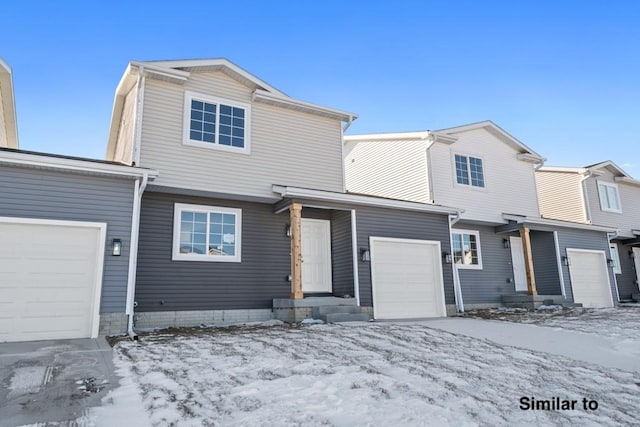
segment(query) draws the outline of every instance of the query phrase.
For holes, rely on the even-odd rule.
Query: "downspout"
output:
[[[128,316],[127,333],[133,340],[137,340],[137,336],[133,329],[134,324],[135,292],[135,288],[138,248],[141,199],[148,182],[148,174],[144,173],[142,179],[137,178],[135,182],[130,243],[129,248],[129,266],[127,288],[126,313]]]
[[[452,256],[452,270],[454,286],[454,294],[457,311],[458,315],[462,315],[464,312],[464,305],[463,298],[460,281],[458,269],[453,258],[453,253],[450,255]],[[449,225],[449,234],[450,246],[452,253],[453,251],[453,242],[452,235],[453,225],[457,223],[461,218],[461,214],[459,210],[455,215],[448,215]]]
[[[353,116],[349,116],[348,119],[345,124],[342,128],[342,132],[344,132],[350,127],[353,122],[354,118]]]
[[[616,230],[615,232],[611,233],[606,232],[607,238],[607,244],[609,249],[607,258],[611,258],[611,241],[619,236],[620,230]],[[616,292],[617,303],[620,303],[620,297],[618,288],[617,279],[615,272],[612,268],[608,268],[608,273],[610,273],[613,278],[614,288]],[[620,259],[619,252],[618,255],[618,259]]]

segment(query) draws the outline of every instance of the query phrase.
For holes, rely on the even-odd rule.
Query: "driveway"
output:
[[[48,422],[52,425],[78,425],[78,421],[85,417],[91,407],[99,406],[103,397],[118,384],[114,374],[112,349],[104,339],[94,339],[64,340],[0,344],[0,426],[17,426]]]

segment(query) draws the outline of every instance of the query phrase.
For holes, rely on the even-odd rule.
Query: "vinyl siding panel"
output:
[[[614,227],[620,229],[620,235],[624,237],[634,237],[631,229],[640,229],[640,187],[622,183],[616,183],[618,190],[622,208],[622,213],[603,211],[601,208],[597,185],[597,181],[615,182],[614,177],[611,173],[606,170],[602,170],[604,175],[587,179],[586,185],[587,193],[591,211],[592,221],[595,224]]]
[[[8,140],[6,130],[5,114],[3,106],[2,97],[2,92],[0,89],[0,147],[8,147]]]
[[[541,295],[561,295],[562,291],[559,277],[558,264],[556,255],[554,234],[551,232],[531,231],[531,244],[537,292]]]
[[[345,167],[346,187],[349,192],[368,194],[384,197],[427,203],[431,202],[428,179],[426,157],[426,142],[422,140],[395,140],[393,141],[379,141],[347,142],[345,146]]]
[[[283,233],[290,216],[285,213],[277,215],[273,214],[271,205],[236,201],[212,199],[156,193],[145,193],[142,203],[136,293],[137,311],[167,311],[272,308],[272,298],[289,298],[291,286],[286,279],[290,272],[290,239]],[[238,208],[242,209],[242,263],[185,261],[172,261],[173,217],[174,203],[185,203]]]
[[[351,215],[351,211],[332,211],[331,234],[332,247],[333,289],[333,293],[337,296],[354,295],[353,259],[352,248]]]
[[[482,261],[482,270],[459,268],[459,274],[464,304],[490,304],[501,305],[501,296],[515,294],[515,285],[510,248],[504,248],[503,239],[508,239],[510,234],[496,234],[492,226],[481,226],[472,224],[458,223],[452,229],[477,230],[480,235],[480,246]]]
[[[232,193],[262,197],[272,197],[271,184],[280,184],[332,191],[343,191],[342,129],[340,121],[319,116],[251,101],[251,90],[221,72],[193,73],[184,86],[152,79],[146,80],[142,133],[141,165],[162,171],[155,184],[224,193]],[[233,153],[212,149],[183,145],[183,112],[185,91],[192,91],[208,95],[251,104],[250,154]]]
[[[640,293],[639,286],[635,283],[637,279],[637,275],[633,258],[630,257],[629,252],[632,251],[632,246],[628,245],[624,245],[618,242],[618,250],[622,274],[616,275],[616,278],[619,295],[621,300],[626,300],[631,299],[632,294]]]
[[[358,208],[356,216],[358,248],[369,248],[369,236],[397,238],[431,240],[440,241],[442,252],[450,252],[448,216],[444,215],[439,215],[379,208]],[[371,263],[359,261],[358,268],[361,306],[372,306],[371,279]],[[451,265],[443,264],[444,289],[446,304],[455,304],[452,271]]]
[[[533,164],[516,159],[518,152],[484,128],[455,134],[460,139],[452,144],[436,143],[429,149],[432,185],[435,203],[465,209],[462,218],[490,222],[503,222],[502,213],[507,213],[537,217],[539,213]],[[455,180],[455,169],[454,158],[455,154],[477,157],[483,160],[485,188],[479,188],[457,184]]]
[[[538,196],[542,217],[575,222],[587,222],[582,186],[581,182],[582,176],[576,173],[555,172],[549,171],[536,171],[535,175],[537,184]]]
[[[124,312],[126,298],[134,182],[130,180],[30,169],[1,166],[0,171],[0,201],[0,216],[76,221],[98,222],[107,224],[101,306],[100,313]],[[111,241],[115,238],[122,239],[122,256],[116,257],[111,255]]]
[[[137,86],[134,86],[125,98],[121,120],[117,138],[114,159],[112,160],[131,165],[133,161],[133,144],[135,129],[135,120],[137,93],[138,93]]]

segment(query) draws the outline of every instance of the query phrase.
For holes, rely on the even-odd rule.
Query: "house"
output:
[[[0,58],[0,148],[18,148],[17,123],[15,109],[15,100],[14,95],[12,73],[11,69],[5,61]]]
[[[606,161],[583,167],[544,167],[537,170],[538,196],[543,217],[593,224],[603,224],[616,230],[609,235],[610,243],[610,258],[613,263],[618,292],[621,300],[640,299],[638,284],[640,280],[640,209],[640,182],[628,174],[612,161]]]
[[[146,187],[142,200],[135,290],[136,326],[179,326],[272,319],[299,320],[314,314],[336,319],[400,318],[438,316],[455,311],[453,269],[446,262],[450,253],[449,222],[458,210],[440,205],[345,193],[342,134],[357,115],[295,99],[225,59],[169,61],[130,62],[117,88],[107,150],[107,160],[160,171],[157,179]]]
[[[467,308],[484,308],[507,304],[531,307],[553,299],[556,303],[577,302],[589,306],[612,306],[616,300],[613,274],[606,261],[608,251],[607,234],[612,228],[575,222],[541,218],[536,189],[535,169],[543,165],[543,157],[490,121],[434,131],[390,133],[345,136],[345,166],[347,191],[401,199],[420,203],[458,206],[462,213],[454,220],[451,237],[455,275],[461,291],[459,298]]]

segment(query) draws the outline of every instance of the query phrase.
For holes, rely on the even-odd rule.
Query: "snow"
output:
[[[9,384],[9,397],[13,397],[24,394],[37,392],[41,387],[45,378],[46,370],[46,366],[29,366],[23,367],[15,368]]]
[[[112,403],[91,415],[102,425],[140,425],[135,421],[145,419],[153,426],[335,425],[340,426],[383,425],[436,425],[440,426],[511,425],[570,425],[591,426],[636,425],[640,422],[640,391],[636,373],[613,369],[554,355],[501,345],[482,339],[466,337],[431,328],[429,321],[400,323],[360,323],[353,325],[256,326],[196,329],[148,334],[137,342],[123,341],[116,345],[115,362],[125,385],[111,393]],[[524,411],[519,408],[520,397],[574,399],[579,401],[578,409],[566,411]],[[139,404],[147,413],[143,416],[138,412],[132,423],[122,410]],[[599,408],[593,412],[582,409],[582,398],[598,400]]]

